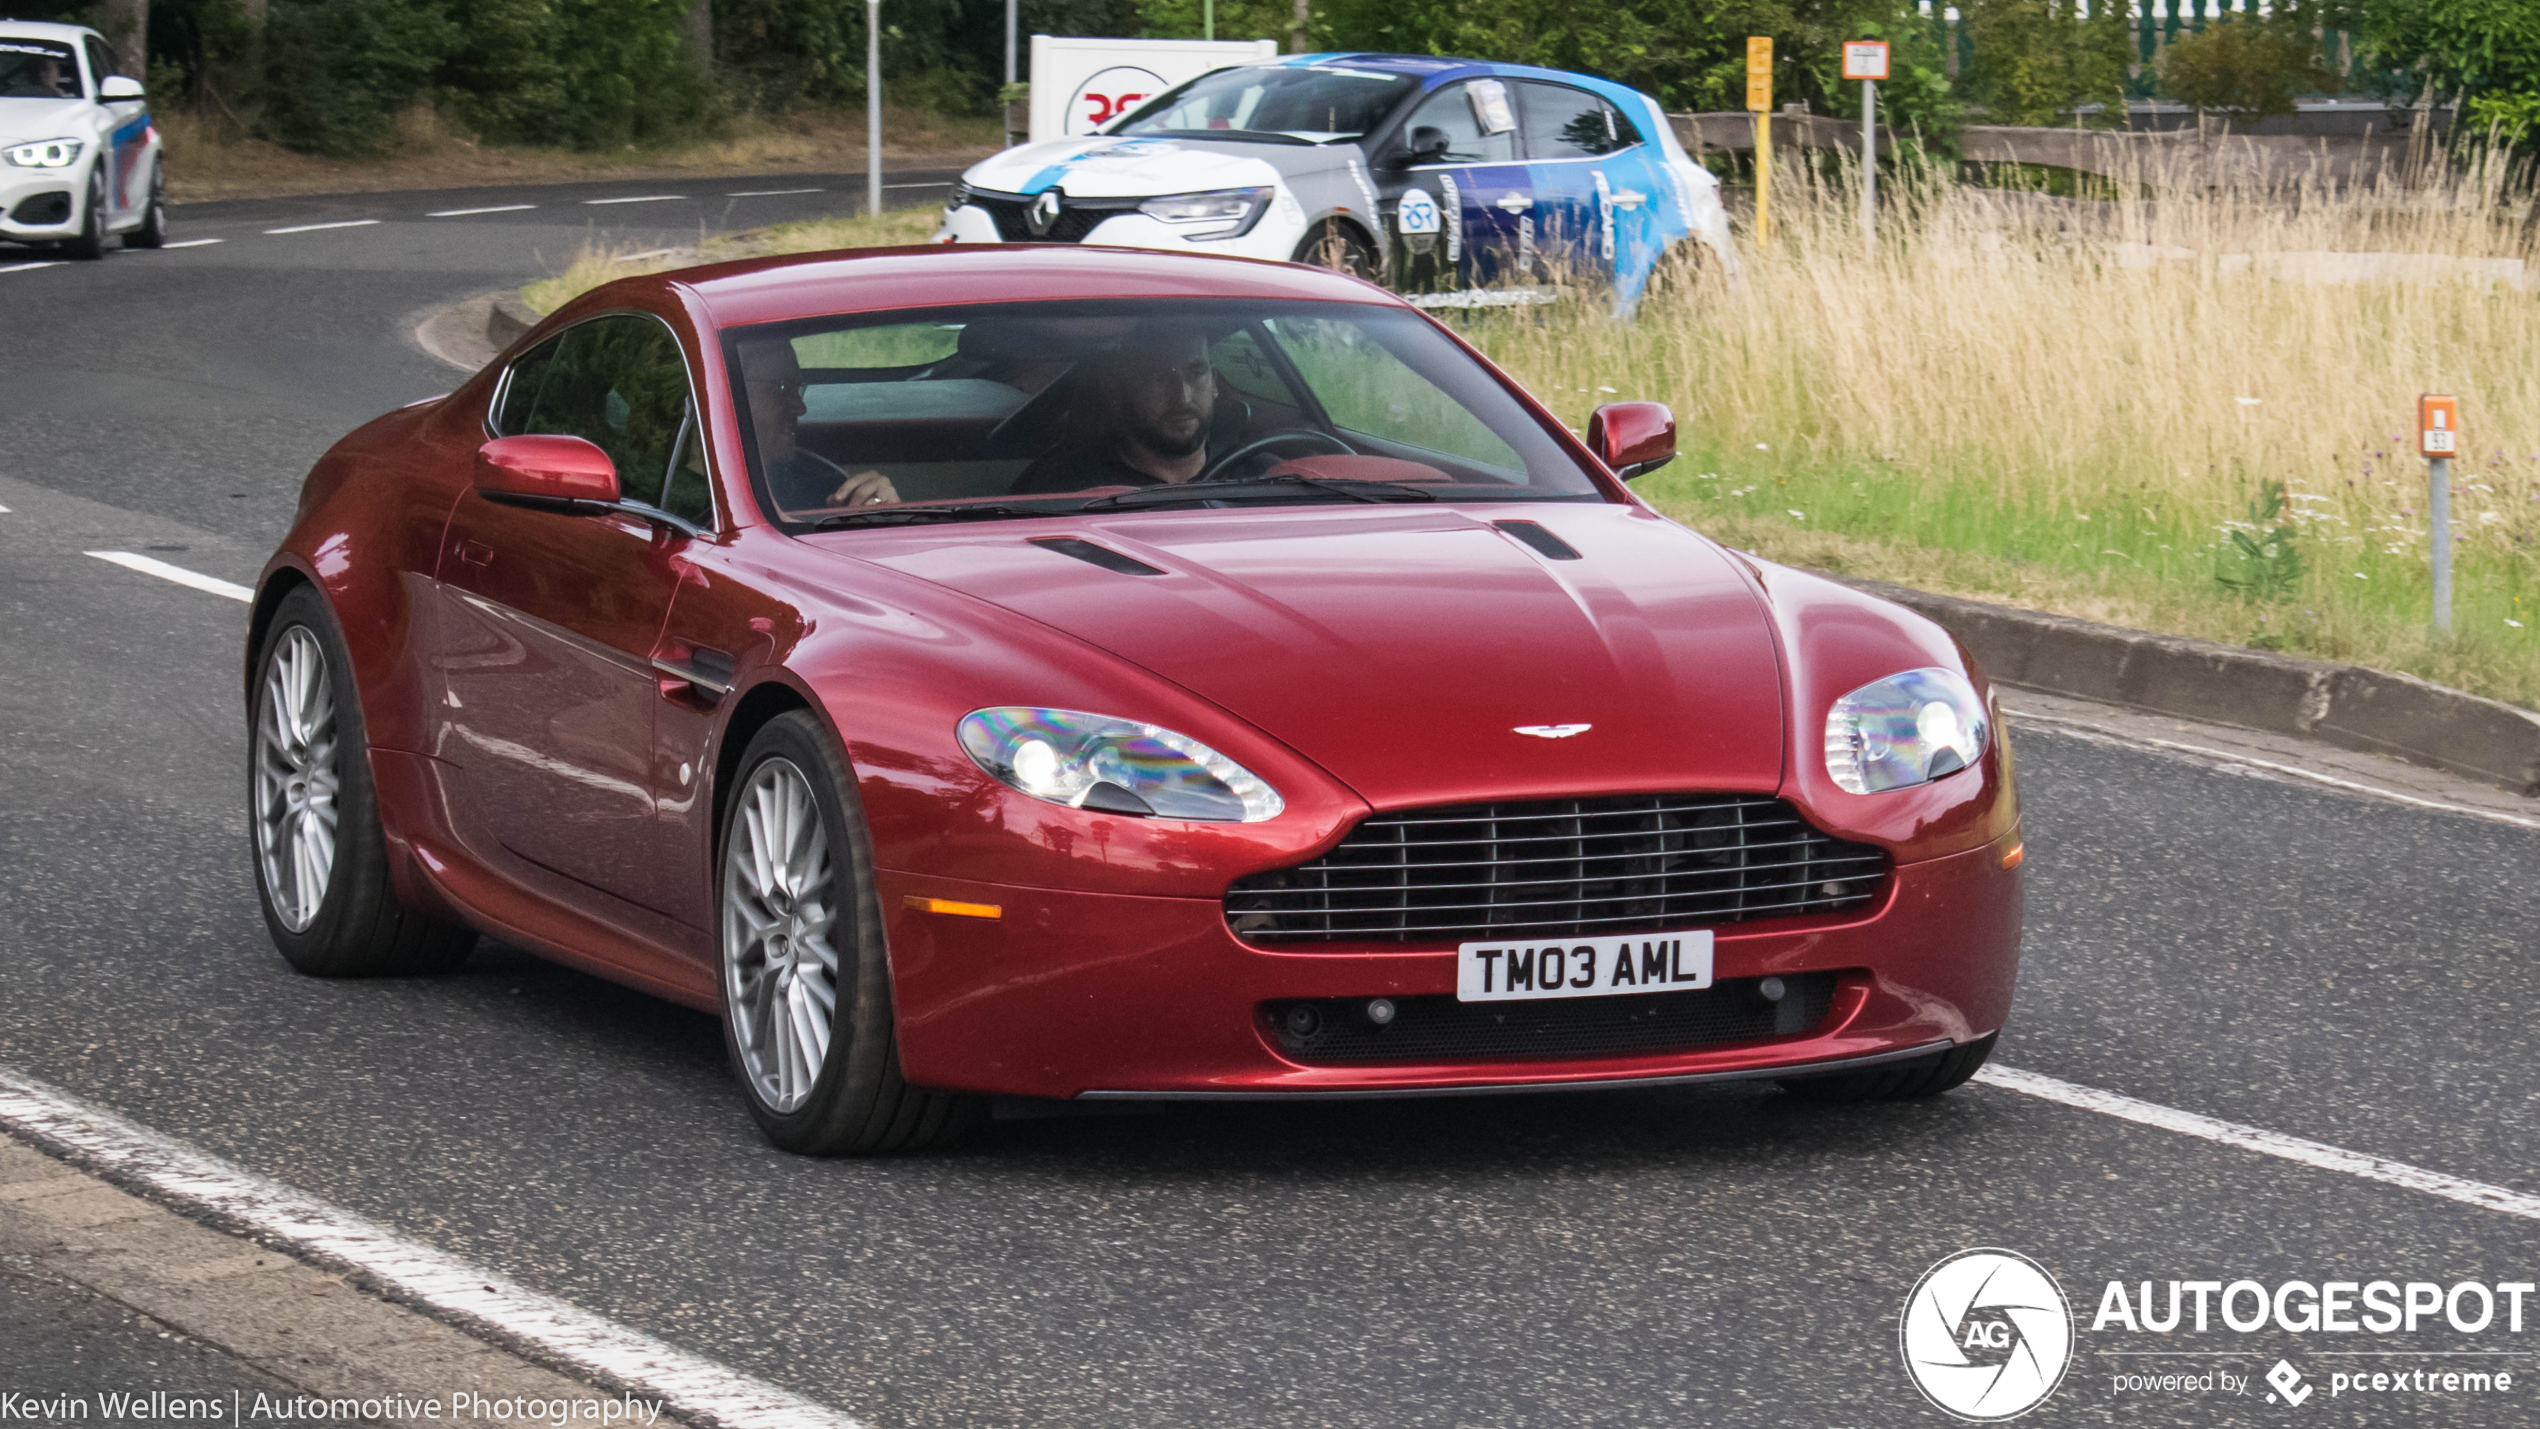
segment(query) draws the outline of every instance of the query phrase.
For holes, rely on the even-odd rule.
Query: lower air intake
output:
[[[1786,977],[1782,1000],[1768,1002],[1759,991],[1760,979],[1732,979],[1701,990],[1654,994],[1469,1004],[1444,995],[1393,999],[1393,1021],[1380,1027],[1366,1016],[1367,999],[1326,999],[1264,1003],[1261,1013],[1282,1054],[1307,1065],[1351,1065],[1414,1061],[1565,1059],[1687,1050],[1720,1044],[1810,1033],[1823,1023],[1832,1006],[1836,974],[1814,973]]]

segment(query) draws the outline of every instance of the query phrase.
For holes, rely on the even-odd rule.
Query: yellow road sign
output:
[[[1772,82],[1773,42],[1770,37],[1750,37],[1747,44],[1746,93],[1746,107],[1750,112],[1765,113],[1772,109]]]

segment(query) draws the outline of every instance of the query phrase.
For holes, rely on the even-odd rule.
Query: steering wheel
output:
[[[1343,456],[1358,455],[1354,448],[1335,436],[1316,429],[1290,429],[1269,434],[1248,442],[1212,462],[1194,479],[1194,483],[1248,479],[1259,471],[1238,471],[1239,465],[1266,454],[1303,455],[1318,453]],[[1287,452],[1283,448],[1305,448],[1301,451]],[[1277,463],[1263,463],[1262,471]]]

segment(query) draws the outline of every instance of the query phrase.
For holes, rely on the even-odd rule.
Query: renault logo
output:
[[[1054,188],[1042,192],[1027,209],[1027,222],[1031,232],[1037,236],[1047,234],[1055,224],[1060,216],[1062,201],[1060,191]]]

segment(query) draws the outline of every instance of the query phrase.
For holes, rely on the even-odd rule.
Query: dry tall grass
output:
[[[2540,707],[2540,328],[2531,198],[2494,163],[2339,188],[2315,173],[2263,190],[2186,171],[2127,174],[2117,200],[2086,202],[1959,186],[1935,176],[1894,185],[1876,251],[1864,252],[1848,174],[1777,190],[1773,242],[1747,251],[1742,282],[1706,277],[1661,288],[1632,323],[1611,322],[1586,304],[1481,316],[1467,330],[1574,422],[1611,392],[1669,401],[1685,432],[1686,459],[1643,484],[1663,506],[1762,553],[2141,625],[2398,668]],[[2454,472],[2459,581],[2457,634],[2437,641],[2426,632],[2426,466],[2414,454],[2414,403],[2427,390],[2458,395],[2468,442]],[[2219,584],[2226,532],[2270,478],[2287,484],[2307,571],[2280,600],[2252,600]]]

